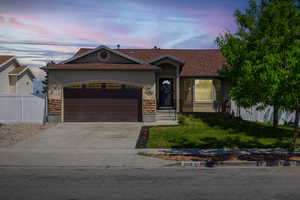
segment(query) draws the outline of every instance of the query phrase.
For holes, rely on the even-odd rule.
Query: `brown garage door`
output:
[[[64,121],[68,122],[130,122],[141,121],[141,89],[133,88],[112,89],[92,88],[64,88]]]

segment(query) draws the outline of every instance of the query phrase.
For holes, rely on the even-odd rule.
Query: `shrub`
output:
[[[186,117],[183,115],[179,115],[178,118],[178,123],[184,125],[186,124]]]

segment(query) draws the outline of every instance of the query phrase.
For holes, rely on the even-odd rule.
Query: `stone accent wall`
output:
[[[62,113],[62,100],[56,99],[48,99],[48,115],[61,115]]]
[[[156,112],[156,103],[155,99],[145,99],[143,100],[144,114],[155,114]]]

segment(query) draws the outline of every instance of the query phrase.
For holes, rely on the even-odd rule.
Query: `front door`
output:
[[[173,107],[173,88],[173,79],[171,78],[160,78],[159,81],[159,107],[162,108],[167,107],[165,108]]]

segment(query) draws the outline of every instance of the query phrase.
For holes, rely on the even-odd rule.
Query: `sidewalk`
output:
[[[115,150],[109,149],[105,150],[103,149],[99,150],[95,149],[81,149],[76,150],[72,149],[58,150],[52,150],[48,153],[46,150],[42,151],[39,149],[17,150],[11,149],[0,149],[0,167],[104,167],[147,168],[154,168],[167,167],[173,165],[177,161],[171,161],[148,157],[138,155],[136,150],[122,149]]]

